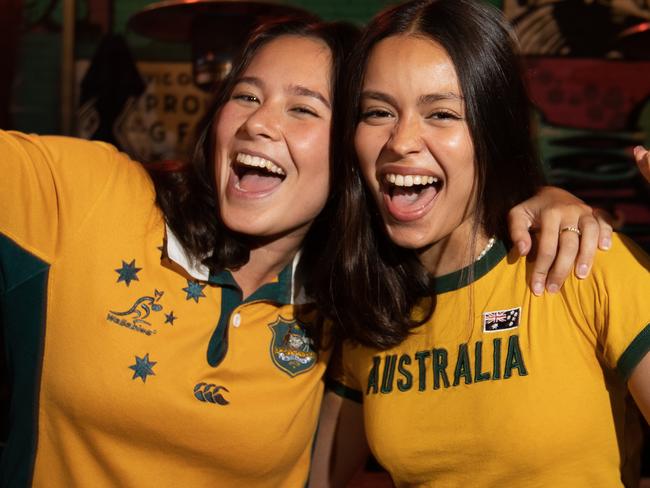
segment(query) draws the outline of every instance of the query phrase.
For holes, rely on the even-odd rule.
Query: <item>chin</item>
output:
[[[403,248],[415,250],[418,250],[428,246],[435,241],[434,239],[427,236],[422,235],[422,233],[413,230],[405,229],[398,229],[388,228],[387,233],[391,241],[396,245]]]
[[[244,214],[245,215],[236,216],[222,217],[222,221],[227,228],[233,232],[252,236],[264,236],[268,231],[268,220],[252,218],[250,215]]]

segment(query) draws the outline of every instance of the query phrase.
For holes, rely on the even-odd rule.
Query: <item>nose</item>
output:
[[[273,140],[277,140],[280,135],[280,123],[281,115],[275,107],[270,103],[265,103],[258,107],[247,116],[242,125],[242,128],[250,138],[254,138],[258,137]]]
[[[406,155],[419,152],[422,148],[423,141],[421,135],[421,127],[419,117],[410,115],[400,117],[397,122],[393,127],[386,148],[400,156],[406,156]]]

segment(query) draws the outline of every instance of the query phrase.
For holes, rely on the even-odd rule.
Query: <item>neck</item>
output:
[[[302,239],[280,239],[255,246],[251,249],[249,260],[246,264],[237,270],[231,273],[242,291],[243,299],[254,293],[258,288],[267,283],[272,282],[275,278],[289,262],[291,262],[297,253],[302,243]]]
[[[442,276],[459,270],[472,264],[476,260],[487,245],[490,239],[481,228],[473,240],[472,235],[471,223],[465,222],[449,235],[424,249],[420,250],[419,255],[420,260],[426,269],[434,276]]]

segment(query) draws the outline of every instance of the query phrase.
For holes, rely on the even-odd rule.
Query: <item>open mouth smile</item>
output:
[[[425,215],[432,207],[435,199],[444,185],[444,181],[440,178],[432,175],[387,173],[383,176],[382,191],[387,210],[395,220],[405,222],[416,220]]]
[[[230,180],[231,186],[238,194],[247,194],[247,196],[256,197],[265,196],[274,190],[283,182],[286,177],[286,173],[283,168],[273,161],[264,157],[241,152],[236,152],[231,161],[231,176]]]

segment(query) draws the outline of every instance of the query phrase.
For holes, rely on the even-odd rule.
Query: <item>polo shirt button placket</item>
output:
[[[241,316],[239,312],[238,312],[234,314],[232,318],[232,325],[237,328],[241,325]]]

